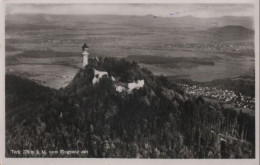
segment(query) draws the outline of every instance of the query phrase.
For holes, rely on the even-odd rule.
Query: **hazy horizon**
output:
[[[152,15],[160,17],[179,17],[188,16],[204,18],[219,17],[227,16],[250,17],[254,17],[254,8],[252,4],[8,4],[6,8],[6,15],[23,14],[41,14],[64,15],[114,15],[141,16]]]

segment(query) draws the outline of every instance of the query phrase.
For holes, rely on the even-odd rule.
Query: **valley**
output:
[[[243,17],[239,19],[230,17],[204,19],[192,17],[174,18],[159,18],[155,19],[151,16],[116,16],[112,15],[104,16],[74,16],[42,15],[7,15],[6,38],[6,72],[18,75],[22,72],[26,74],[28,78],[38,80],[43,85],[52,87],[57,89],[66,86],[81,66],[82,59],[80,48],[84,42],[87,42],[90,48],[90,57],[112,57],[125,58],[139,62],[141,66],[147,68],[157,75],[174,76],[204,82],[216,79],[235,78],[240,76],[251,75],[254,71],[254,51],[253,32],[250,28],[252,23],[249,18]],[[210,24],[213,21],[218,21],[223,28]],[[247,28],[243,28],[244,24],[238,24],[247,21]],[[66,22],[65,19],[71,19],[71,22]],[[63,69],[56,69],[59,65]],[[192,20],[197,19],[198,24]],[[35,73],[40,76],[33,76]],[[231,27],[229,24],[236,25]]]

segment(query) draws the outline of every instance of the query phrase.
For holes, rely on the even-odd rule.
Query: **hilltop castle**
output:
[[[143,87],[144,85],[144,80],[139,80],[129,83],[124,83],[116,81],[116,79],[112,76],[108,74],[109,73],[102,69],[101,70],[97,70],[97,67],[94,67],[92,66],[94,61],[100,62],[98,61],[100,60],[96,57],[94,57],[90,62],[91,64],[90,68],[93,70],[94,74],[93,81],[92,79],[92,84],[94,84],[98,83],[100,79],[106,76],[106,77],[110,77],[113,82],[114,82],[114,86],[119,93],[124,92],[124,91],[130,93],[131,93],[133,89],[139,89]],[[89,54],[88,51],[88,47],[86,43],[82,46],[83,64],[83,68],[84,70],[85,66],[89,64],[88,58]]]

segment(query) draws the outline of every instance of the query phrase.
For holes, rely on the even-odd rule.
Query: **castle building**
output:
[[[87,64],[88,66],[88,55],[89,55],[88,51],[88,47],[86,43],[84,43],[84,45],[82,47],[83,63],[83,69]]]

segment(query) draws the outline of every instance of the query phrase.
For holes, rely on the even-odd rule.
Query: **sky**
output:
[[[152,15],[166,17],[176,17],[187,16],[202,17],[206,18],[211,17],[234,16],[254,16],[254,6],[251,4],[8,4],[6,8],[6,14],[53,14],[62,15],[66,14],[79,15],[141,15]]]

